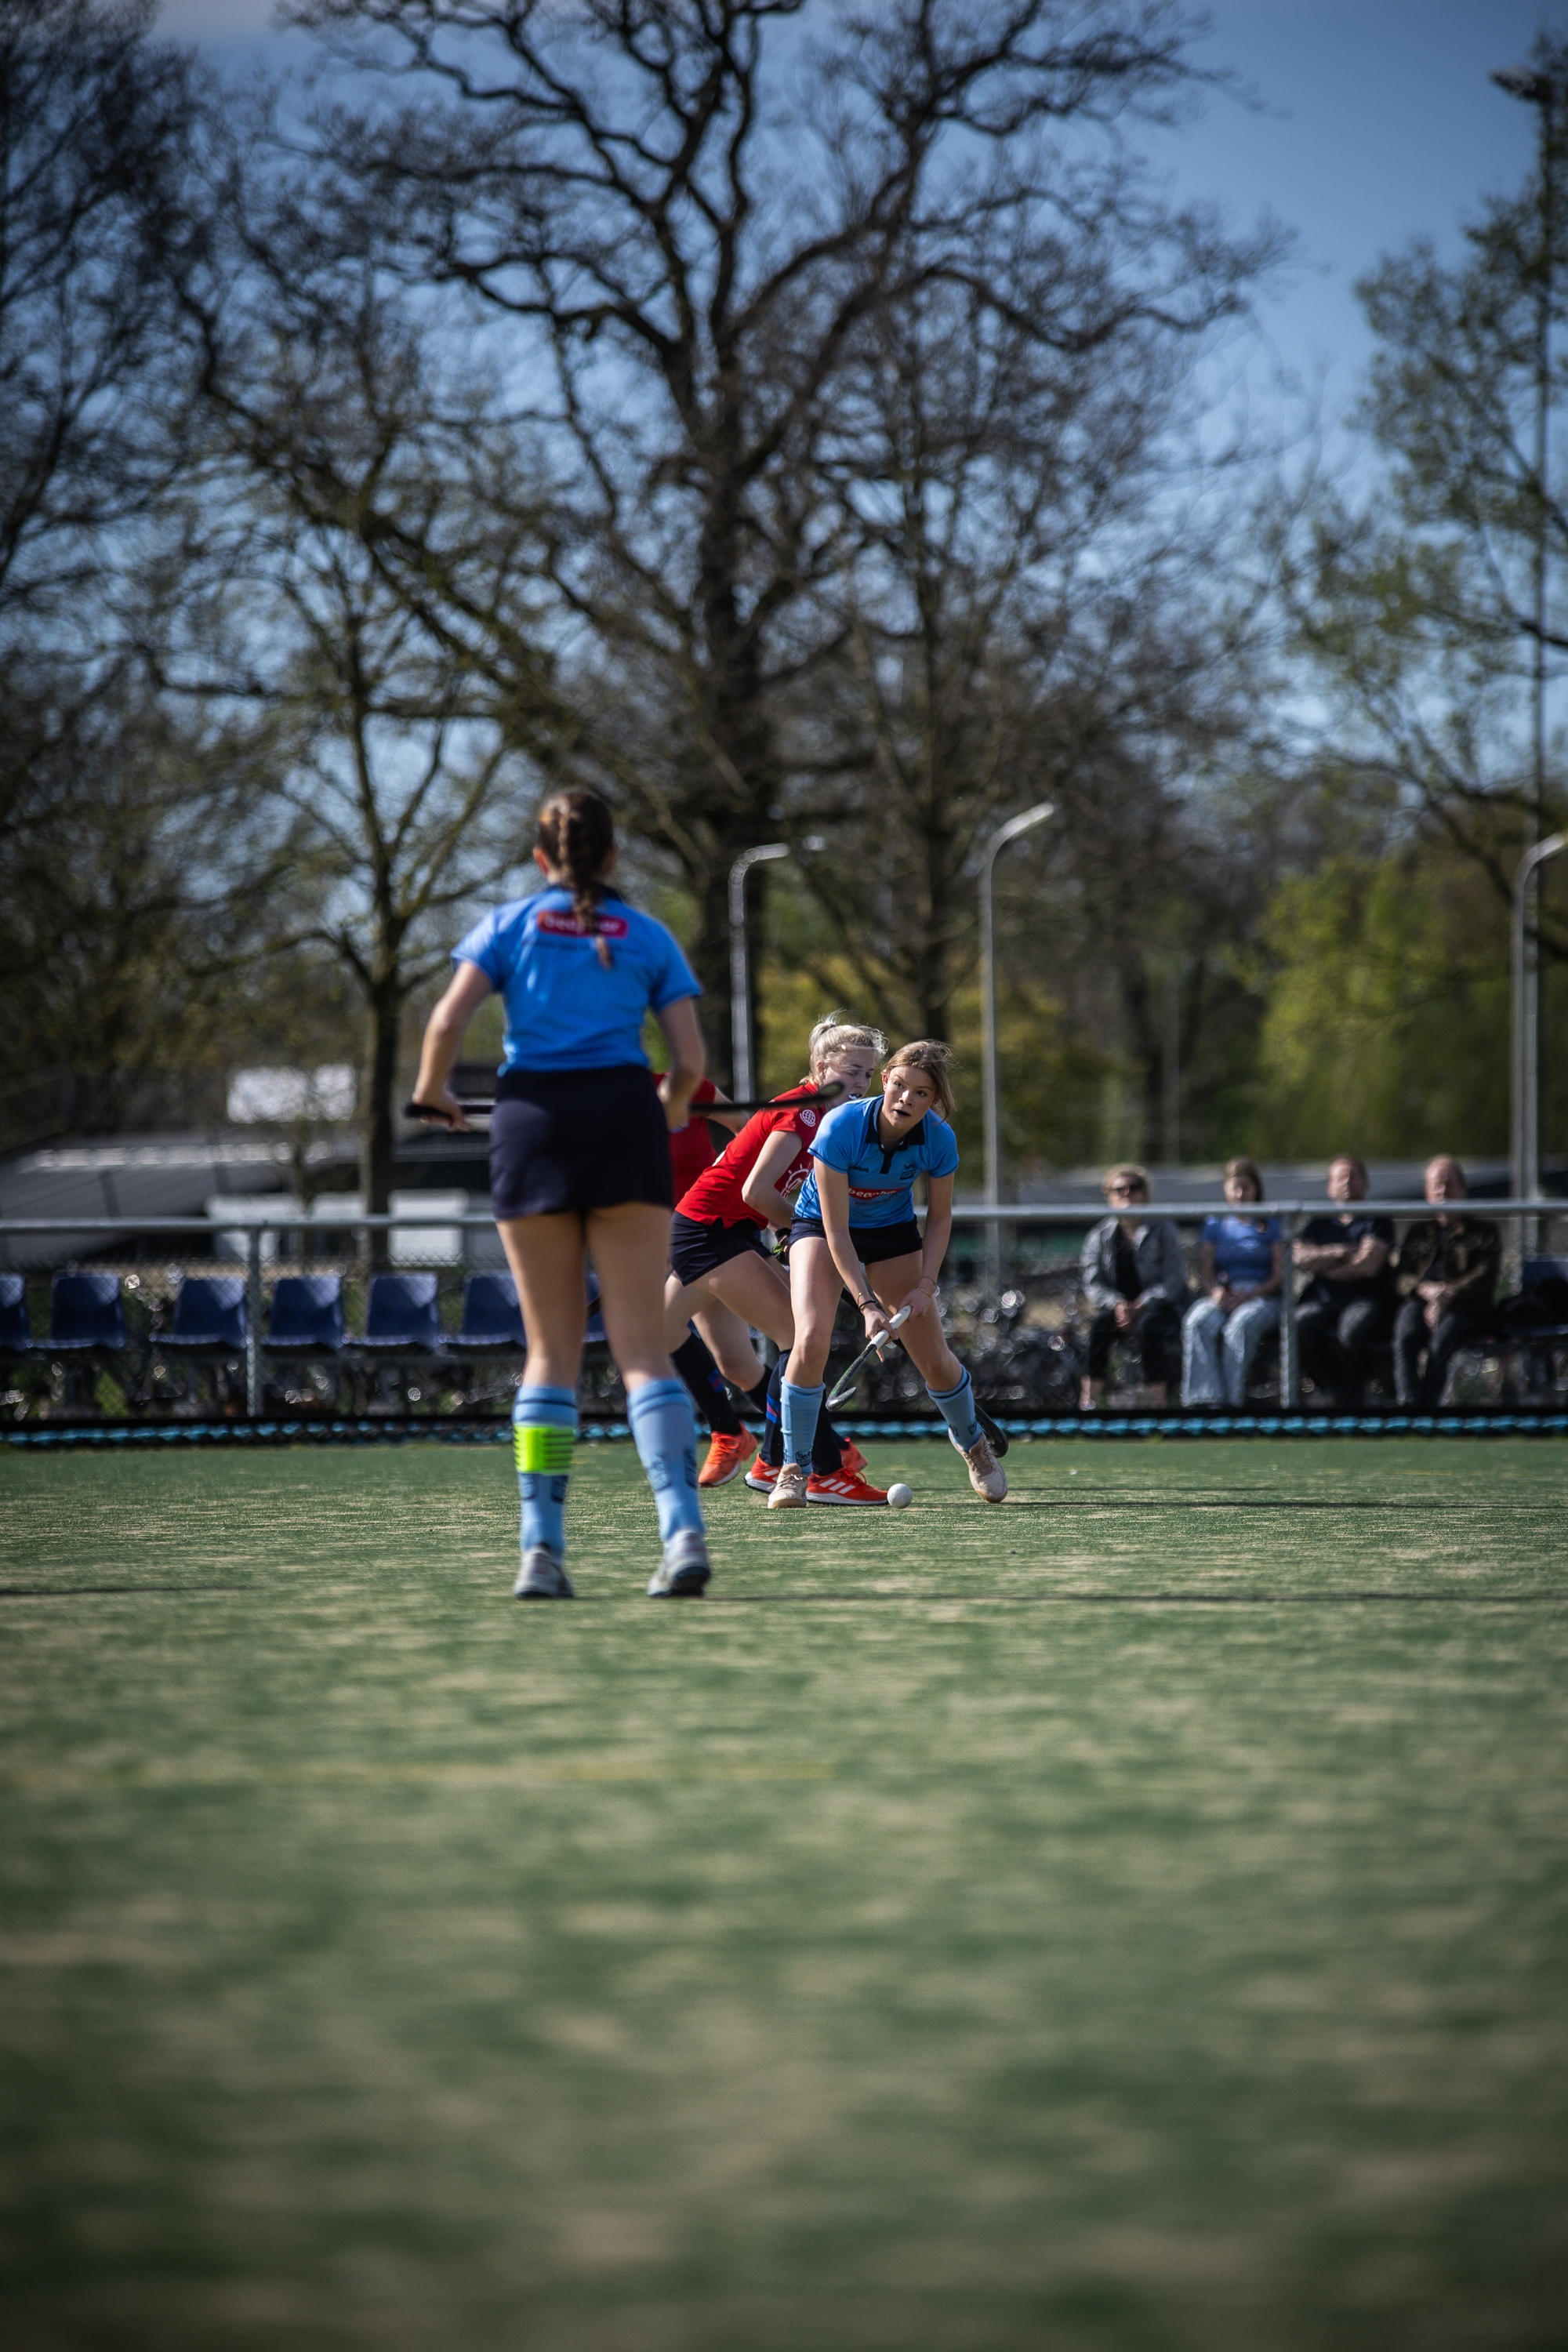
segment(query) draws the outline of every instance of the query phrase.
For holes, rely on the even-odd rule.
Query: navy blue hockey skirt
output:
[[[489,1139],[492,1213],[498,1220],[605,1208],[634,1201],[672,1210],[673,1187],[668,1125],[652,1075],[645,1066],[618,1066],[564,1072],[508,1071],[498,1078]]]

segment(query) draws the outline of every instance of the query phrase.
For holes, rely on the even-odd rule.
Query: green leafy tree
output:
[[[1340,1150],[1405,1160],[1441,1150],[1495,1155],[1508,1149],[1508,1066],[1498,1041],[1508,1034],[1509,938],[1483,866],[1446,837],[1430,835],[1388,854],[1334,856],[1280,887],[1261,929],[1266,995],[1253,1132],[1255,1148],[1275,1155],[1324,1158]],[[1545,1111],[1556,1122],[1568,1118],[1568,1066],[1560,1053],[1550,1058]],[[1568,973],[1552,974],[1546,1008],[1549,1036],[1563,1037],[1568,1015]]]

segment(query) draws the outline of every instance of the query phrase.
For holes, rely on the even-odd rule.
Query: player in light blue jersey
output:
[[[790,1244],[792,1307],[796,1337],[783,1395],[784,1457],[768,1507],[790,1507],[805,1503],[810,1452],[841,1287],[847,1287],[863,1315],[867,1342],[887,1330],[893,1313],[909,1311],[900,1336],[966,1462],[972,1486],[986,1501],[1000,1502],[1007,1483],[976,1411],[970,1377],[947,1345],[934,1297],[951,1230],[952,1180],[958,1162],[946,1045],[927,1039],[900,1047],[883,1066],[881,1093],[830,1111],[812,1146],[813,1169],[798,1196]],[[928,1181],[928,1212],[923,1238],[913,1213],[912,1184],[922,1173]]]
[[[610,809],[595,793],[567,791],[543,804],[534,856],[546,888],[490,913],[452,951],[456,975],[426,1027],[415,1104],[455,1129],[467,1125],[447,1079],[472,1013],[494,991],[504,998],[507,1028],[490,1131],[491,1203],[521,1307],[529,1352],[513,1413],[523,1561],[513,1591],[520,1599],[572,1598],[564,1564],[564,1510],[586,1311],[585,1254],[592,1250],[606,1335],[626,1386],[632,1433],[653,1490],[664,1556],[647,1589],[652,1597],[700,1595],[710,1575],[699,1500],[692,1405],[664,1346],[663,1294],[673,1195],[668,1133],[682,1127],[705,1061],[694,1002],[700,991],[676,940],[661,924],[628,906],[610,884],[616,854]],[[668,1073],[656,1087],[640,1037],[647,1011],[654,1012],[668,1045]]]

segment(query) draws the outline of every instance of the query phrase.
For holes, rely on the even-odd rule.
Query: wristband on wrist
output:
[[[922,1276],[918,1286],[926,1291],[929,1297],[934,1297],[939,1286],[936,1276]]]
[[[860,1298],[857,1302],[858,1307],[863,1312],[879,1308],[880,1302],[871,1296],[868,1295]]]

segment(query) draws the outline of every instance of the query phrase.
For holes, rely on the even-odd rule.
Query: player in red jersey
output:
[[[771,1338],[785,1356],[795,1338],[787,1279],[763,1242],[770,1225],[787,1230],[794,1215],[791,1195],[811,1169],[811,1148],[822,1113],[812,1105],[793,1106],[788,1093],[774,1107],[754,1115],[715,1162],[678,1199],[671,1231],[671,1274],[666,1292],[667,1341],[672,1348],[688,1318],[717,1304]],[[885,1045],[878,1031],[833,1016],[811,1032],[810,1074],[792,1094],[837,1081],[847,1100],[862,1097]],[[821,1503],[881,1503],[886,1497],[863,1479],[864,1457],[836,1439],[823,1417],[807,1497]],[[758,1465],[747,1483],[765,1493],[774,1474]]]
[[[759,1419],[764,1419],[770,1374],[756,1356],[745,1321],[714,1297],[694,1309],[686,1328],[671,1335],[670,1357],[710,1433],[709,1449],[698,1482],[706,1488],[727,1483],[744,1471],[757,1451],[757,1442],[745,1428],[729,1394],[731,1387],[747,1398]],[[668,1137],[676,1202],[708,1171],[717,1158],[710,1132],[710,1120],[737,1135],[745,1125],[744,1114],[728,1115],[723,1094],[706,1078],[692,1097],[688,1122]]]

